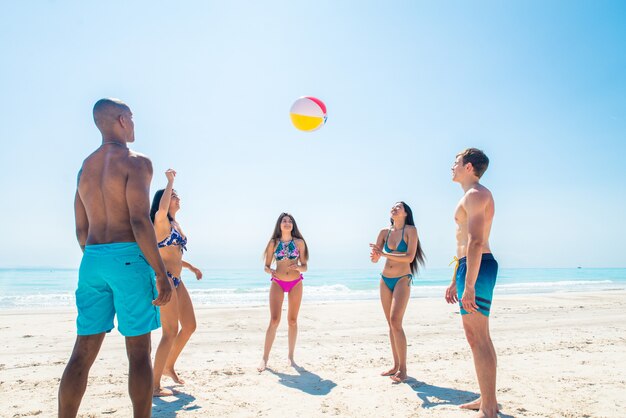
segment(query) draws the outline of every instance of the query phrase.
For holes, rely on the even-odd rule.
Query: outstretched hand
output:
[[[201,269],[195,268],[194,267],[193,272],[198,280],[201,280],[203,276]]]

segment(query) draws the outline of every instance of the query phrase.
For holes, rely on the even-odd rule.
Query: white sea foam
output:
[[[590,275],[574,279],[575,272],[569,271],[554,277],[555,280],[541,280],[542,277],[548,277],[544,270],[531,275],[527,270],[519,273],[510,271],[497,281],[495,294],[517,294],[586,291],[613,289],[626,289],[626,280],[623,272],[616,276],[610,271],[605,275]],[[250,279],[231,280],[231,277],[209,279],[208,275],[207,279],[200,282],[188,281],[188,288],[196,306],[245,306],[264,305],[268,304],[269,282]],[[343,276],[339,273],[311,275],[304,282],[304,303],[313,302],[358,300],[370,300],[379,298],[378,280],[373,280],[364,275]],[[40,285],[24,286],[25,281],[20,282],[21,286],[6,286],[0,294],[0,309],[17,309],[63,307],[75,307],[74,291],[69,289],[74,285],[65,281],[62,288],[53,286],[45,287],[38,280],[32,282]],[[432,297],[442,297],[448,284],[448,279],[441,273],[441,278],[429,280],[417,278],[413,281],[412,298]],[[328,283],[327,277],[336,277],[340,283]],[[236,282],[240,287],[232,286]],[[540,281],[533,281],[534,276]]]

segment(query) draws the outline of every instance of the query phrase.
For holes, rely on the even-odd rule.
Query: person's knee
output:
[[[127,353],[129,362],[131,367],[135,364],[148,362],[149,364],[151,361],[151,351],[149,346],[147,347],[143,345],[141,346],[127,347]]]
[[[471,348],[475,347],[477,343],[476,333],[471,329],[467,327],[465,327],[465,336],[467,341]]]
[[[268,325],[272,328],[276,328],[279,326],[281,318],[280,315],[272,315],[270,319],[270,324]]]
[[[290,327],[297,326],[297,317],[288,317],[288,324]]]
[[[73,374],[80,374],[84,372],[88,371],[92,362],[90,354],[85,352],[76,352],[72,354],[72,355],[66,367],[67,372]]]
[[[161,340],[163,341],[163,340],[167,341],[172,340],[176,337],[179,331],[179,327],[177,322],[176,324],[168,325],[162,325],[162,336]]]
[[[146,335],[134,337],[126,337],[126,349],[128,356],[129,360],[134,359],[138,359],[147,356],[150,360],[151,347],[151,343],[150,334],[146,334]]]
[[[389,324],[391,332],[400,332],[403,330],[402,325],[402,318],[401,316],[397,316],[392,314],[389,320]]]
[[[77,338],[77,341],[72,351],[68,364],[71,364],[75,366],[81,366],[88,365],[94,361],[100,349],[100,347],[104,338],[104,334],[99,335],[87,336],[81,336]]]
[[[480,348],[486,345],[488,340],[488,334],[482,333],[478,330],[473,327],[465,325],[464,328],[466,339],[471,348]]]
[[[182,326],[180,331],[183,335],[187,336],[191,336],[196,330],[197,329],[197,325],[195,321],[194,321],[187,323]]]

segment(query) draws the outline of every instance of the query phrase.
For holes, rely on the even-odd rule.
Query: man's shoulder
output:
[[[466,192],[463,198],[464,205],[471,204],[484,204],[489,201],[493,199],[492,195],[489,189],[479,184],[479,185],[473,187]]]
[[[491,196],[491,192],[488,188],[481,184],[477,184],[469,189],[466,193],[465,196],[482,197]]]
[[[146,155],[142,153],[132,150],[129,149],[129,157],[132,159],[139,161],[145,162],[149,162],[151,161],[149,157]]]
[[[80,166],[78,171],[77,178],[77,184],[79,184],[82,177],[83,177],[83,173],[91,173],[93,170],[93,168],[98,166],[98,155],[96,150],[85,157]]]
[[[100,148],[98,148],[85,157],[81,165],[81,171],[84,167],[89,166],[90,162],[98,159],[98,156],[101,151]]]
[[[129,150],[128,158],[128,162],[131,168],[138,170],[152,170],[152,164],[150,158],[144,154],[131,150]]]

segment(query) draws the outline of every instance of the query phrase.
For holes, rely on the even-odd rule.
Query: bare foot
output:
[[[153,397],[162,397],[171,396],[177,393],[176,391],[162,387],[157,387],[159,388],[154,388],[153,393]]]
[[[383,376],[391,376],[396,374],[398,370],[397,366],[390,369],[391,370],[381,372],[380,375]]]
[[[401,383],[405,381],[406,380],[408,376],[407,376],[406,372],[398,371],[393,375],[389,377],[396,383]]]
[[[460,405],[459,408],[463,409],[474,410],[478,411],[480,409],[481,403],[481,397],[479,397],[479,398],[474,401],[473,401]],[[500,412],[501,408],[501,404],[497,403],[497,411]]]
[[[265,371],[267,367],[267,360],[265,360],[263,359],[257,368],[257,370],[259,373]]]
[[[164,370],[162,375],[170,377],[174,382],[178,384],[183,385],[185,384],[185,381],[178,376],[176,372],[172,369],[168,370]]]
[[[484,411],[481,408],[476,415],[475,414],[474,418],[497,418],[498,413],[496,412],[498,411],[493,411],[493,413],[489,414]]]
[[[460,405],[459,408],[464,409],[472,410],[476,410],[476,411],[480,409],[481,401],[481,397],[479,397],[479,398],[473,401]]]
[[[298,366],[293,359],[294,358],[289,358],[288,360],[287,367],[292,367],[297,368]]]

